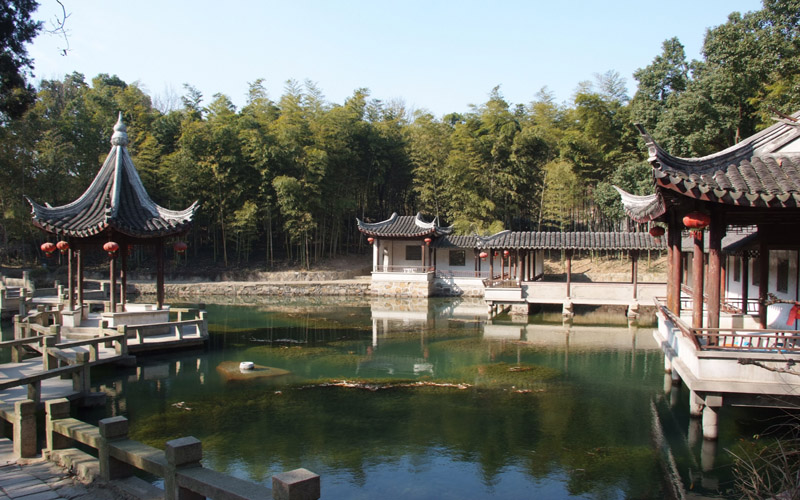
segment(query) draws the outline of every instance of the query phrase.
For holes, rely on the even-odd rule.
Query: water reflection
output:
[[[213,339],[208,351],[147,357],[132,369],[104,368],[93,380],[112,397],[106,411],[89,417],[124,414],[131,419],[131,436],[162,448],[166,440],[190,434],[202,440],[207,466],[267,484],[275,472],[306,466],[323,476],[323,498],[653,498],[663,498],[666,492],[661,451],[653,447],[654,412],[668,419],[668,403],[663,403],[663,358],[647,328],[532,322],[521,324],[502,318],[488,322],[482,300],[323,300],[226,305],[208,303]],[[246,360],[291,371],[291,376],[252,382],[224,382],[215,369],[221,362]],[[329,384],[334,380],[364,381],[360,389]],[[651,411],[654,400],[660,411]]]

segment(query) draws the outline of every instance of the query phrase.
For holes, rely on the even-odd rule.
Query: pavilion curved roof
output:
[[[169,210],[156,204],[149,196],[134,166],[127,148],[128,140],[127,132],[120,113],[111,140],[112,147],[103,165],[91,184],[79,198],[69,204],[53,207],[48,204],[43,206],[26,197],[31,206],[34,224],[48,232],[71,237],[91,237],[109,229],[134,237],[145,238],[166,236],[183,233],[189,229],[198,206],[198,201],[182,211]]]
[[[431,222],[424,221],[421,214],[417,212],[416,216],[399,216],[394,212],[389,219],[375,223],[370,223],[364,222],[357,218],[358,229],[363,233],[369,236],[378,237],[407,238],[419,238],[427,236],[432,236],[436,237],[446,235],[452,233],[452,226],[439,226],[438,216]]]
[[[636,125],[647,144],[655,182],[658,187],[678,193],[689,198],[737,206],[771,208],[800,207],[800,111],[792,115],[779,118],[776,123],[731,147],[714,154],[698,158],[683,158],[672,156],[653,140],[641,125]]]

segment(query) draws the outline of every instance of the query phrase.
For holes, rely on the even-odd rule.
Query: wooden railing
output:
[[[796,330],[765,329],[753,328],[742,329],[724,328],[694,328],[688,325],[665,306],[663,298],[656,298],[655,303],[660,312],[681,331],[682,335],[690,339],[698,350],[705,351],[716,351],[727,350],[761,352],[771,351],[785,353],[800,353],[800,331]]]
[[[476,271],[472,270],[444,270],[436,269],[436,277],[441,279],[454,278],[489,278],[489,271],[487,270]]]
[[[120,416],[101,419],[96,427],[70,417],[70,404],[65,398],[46,402],[46,454],[53,457],[76,442],[96,452],[100,479],[109,481],[131,477],[139,470],[164,479],[164,498],[168,500],[191,498],[232,499],[253,499],[280,498],[303,500],[317,500],[320,496],[320,477],[304,468],[273,476],[271,490],[265,486],[217,472],[202,466],[202,443],[194,437],[186,437],[168,441],[164,451],[130,439],[128,435],[129,426],[127,418]],[[82,453],[74,449],[73,453]]]

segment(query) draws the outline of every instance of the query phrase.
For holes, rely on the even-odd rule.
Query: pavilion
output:
[[[83,314],[84,296],[84,251],[103,250],[110,254],[110,314],[119,311],[117,295],[117,277],[121,279],[122,287],[119,302],[124,310],[127,279],[127,253],[133,245],[145,245],[154,248],[157,270],[157,309],[162,310],[164,303],[164,244],[166,239],[185,234],[190,228],[198,206],[197,201],[184,210],[176,211],[159,206],[149,196],[132,161],[127,146],[129,142],[127,132],[120,113],[111,138],[112,147],[104,163],[91,184],[82,195],[69,204],[59,206],[41,205],[26,197],[32,208],[33,224],[60,239],[58,247],[67,254],[69,290],[69,314]],[[118,273],[116,264],[117,252],[120,256],[121,265]]]
[[[666,226],[669,265],[666,301],[658,301],[659,327],[653,334],[664,350],[666,368],[676,380],[683,380],[691,391],[690,410],[693,415],[703,415],[704,438],[715,439],[717,431],[716,410],[723,405],[782,406],[795,404],[800,383],[781,375],[800,358],[800,337],[791,318],[800,297],[800,235],[797,230],[800,217],[800,113],[778,117],[775,124],[723,151],[699,158],[678,158],[667,153],[641,126],[637,126],[648,147],[656,192],[647,196],[636,196],[620,191],[627,214],[636,222]],[[683,252],[682,244],[691,240],[691,253]],[[687,228],[692,239],[684,239]]]

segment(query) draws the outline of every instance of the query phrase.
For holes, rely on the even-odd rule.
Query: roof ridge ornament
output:
[[[111,144],[114,146],[127,146],[129,142],[127,132],[127,128],[122,119],[122,112],[120,111],[118,116],[118,120],[113,128],[114,132],[111,138]]]

